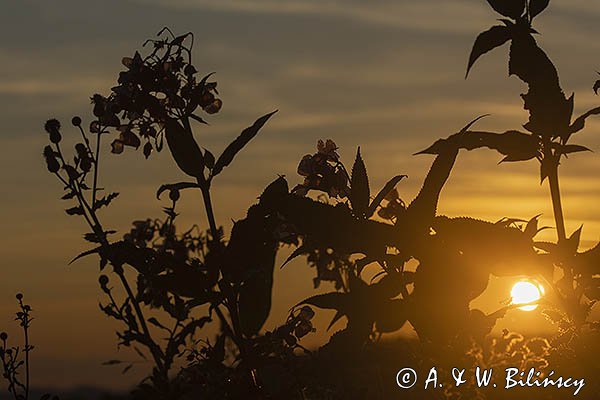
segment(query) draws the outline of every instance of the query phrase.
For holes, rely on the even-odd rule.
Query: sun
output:
[[[524,304],[533,302],[539,300],[544,294],[544,290],[542,286],[536,282],[528,280],[523,280],[518,282],[512,287],[511,294],[512,304]],[[520,310],[527,311],[531,311],[536,309],[539,305],[528,305],[526,306],[519,307]]]

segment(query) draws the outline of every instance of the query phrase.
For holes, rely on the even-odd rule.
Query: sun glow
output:
[[[525,304],[533,302],[539,300],[544,295],[544,291],[543,287],[536,282],[527,280],[516,282],[511,291],[512,304]],[[530,311],[534,310],[539,306],[535,305],[529,305],[525,306],[519,307],[520,310],[526,311]]]

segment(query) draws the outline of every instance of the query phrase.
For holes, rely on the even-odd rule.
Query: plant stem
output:
[[[29,395],[30,379],[29,354],[30,350],[29,345],[28,326],[27,325],[28,321],[24,326],[25,353],[25,377],[26,381],[25,386],[25,399],[27,400]]]
[[[97,183],[98,178],[99,160],[99,155],[101,142],[102,128],[100,125],[97,135],[96,148],[96,152],[94,160],[94,175],[93,179],[92,200],[92,208],[94,208],[96,203]]]
[[[559,182],[558,175],[558,164],[554,167],[553,167],[548,178],[552,200],[555,221],[557,230],[558,238],[559,243],[563,242],[566,238],[566,232],[563,212],[561,198]]]

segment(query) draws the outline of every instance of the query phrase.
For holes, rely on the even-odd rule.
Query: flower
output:
[[[305,196],[309,190],[317,190],[325,192],[332,197],[346,197],[349,192],[348,183],[348,175],[344,167],[339,161],[339,156],[336,151],[338,147],[332,140],[328,139],[327,141],[319,140],[317,143],[317,153],[310,155],[305,155],[301,160],[298,166],[297,171],[299,175],[305,178],[303,183],[295,187],[292,192],[298,195]]]
[[[50,136],[50,141],[55,144],[59,143],[60,142],[62,138],[60,132],[61,125],[59,121],[56,119],[50,119],[45,123],[44,128],[49,134]]]

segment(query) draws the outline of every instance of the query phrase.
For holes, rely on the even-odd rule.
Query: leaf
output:
[[[198,178],[203,176],[204,167],[203,156],[201,151],[190,130],[185,128],[176,120],[169,118],[166,122],[165,128],[167,143],[173,157],[179,168],[188,175]]]
[[[304,300],[296,305],[295,307],[304,304],[312,305],[322,309],[334,309],[346,314],[346,310],[348,303],[348,298],[346,293],[332,292],[331,293],[321,294],[312,296]]]
[[[336,322],[344,316],[344,313],[337,311],[336,313],[330,322],[326,330],[329,331],[333,326]]]
[[[211,174],[213,177],[217,175],[226,167],[230,164],[235,156],[250,140],[256,136],[259,131],[269,119],[273,115],[278,111],[276,110],[257,119],[253,125],[243,130],[241,134],[232,142],[227,147],[219,157],[216,162]]]
[[[358,217],[365,217],[368,211],[370,198],[370,192],[367,171],[361,156],[359,146],[355,161],[352,169],[350,195],[350,200],[354,214]]]
[[[600,90],[600,80],[597,80],[594,85],[593,88],[595,94],[598,95],[598,90]]]
[[[367,217],[372,216],[387,194],[392,191],[395,187],[403,178],[407,178],[407,175],[397,175],[388,181],[384,187],[379,192],[371,203],[368,209],[367,213]]]
[[[99,199],[98,198],[93,206],[93,210],[97,210],[104,206],[108,206],[111,202],[111,201],[117,197],[118,197],[119,193],[114,192],[116,193],[111,193]]]
[[[470,55],[465,79],[467,78],[471,68],[478,58],[484,54],[506,43],[511,37],[511,29],[506,26],[499,26],[494,26],[487,31],[481,33],[477,38],[474,44]]]
[[[102,363],[102,365],[108,366],[111,365],[117,365],[122,363],[122,361],[121,360],[111,359],[113,360],[109,360]]]
[[[155,317],[152,317],[147,320],[150,324],[151,324],[159,328],[170,332],[170,330],[160,323]]]
[[[592,152],[592,150],[582,145],[569,144],[561,147],[561,153],[565,155],[568,154],[579,152],[583,152],[588,151]]]
[[[305,246],[301,246],[297,248],[296,248],[285,261],[281,266],[280,268],[282,269],[285,265],[295,258],[307,252],[307,250]]]
[[[81,253],[69,262],[69,265],[82,258],[92,254],[99,253],[101,247],[97,247],[97,248],[86,251]]]
[[[569,252],[567,254],[571,255],[576,253],[578,248],[579,248],[581,236],[583,225],[574,232],[571,235],[566,241],[565,251]]]
[[[84,211],[83,207],[79,206],[77,206],[65,210],[65,212],[69,215],[84,215]]]
[[[497,12],[504,16],[509,17],[515,20],[522,16],[525,10],[525,0],[487,0],[491,7]]]
[[[168,190],[180,190],[190,188],[197,188],[201,187],[196,183],[190,182],[179,182],[181,183],[171,184],[165,184],[161,185],[157,191],[157,199],[160,199],[161,194],[165,191]]]
[[[147,360],[147,358],[140,349],[139,349],[135,346],[133,346],[134,351],[142,358],[145,360]]]
[[[533,19],[548,7],[550,0],[530,0],[529,7],[530,18]]]
[[[526,236],[532,238],[538,233],[538,218],[542,215],[540,214],[539,214],[529,220],[524,230],[525,237]]]
[[[578,132],[583,129],[584,129],[586,120],[589,116],[596,115],[600,114],[600,107],[598,107],[588,111],[576,119],[571,125],[568,131],[572,134]]]
[[[548,253],[555,253],[557,249],[557,244],[549,242],[534,242],[534,247],[544,251]]]
[[[207,168],[211,170],[214,168],[215,162],[215,158],[213,154],[207,149],[205,149],[204,156],[204,161]]]

